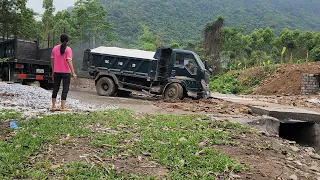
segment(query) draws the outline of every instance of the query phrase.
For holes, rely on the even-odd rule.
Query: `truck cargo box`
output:
[[[112,47],[104,47],[102,46],[91,50],[91,60],[89,64],[89,70],[93,71],[97,70],[106,71],[106,72],[125,76],[129,76],[142,78],[147,79],[154,80],[156,75],[157,61],[154,57],[155,53],[153,52],[137,50],[127,49]]]
[[[13,59],[13,58],[18,59],[37,59],[37,43],[33,41],[29,41],[18,39],[17,40],[13,39],[9,39],[0,42],[0,49],[1,55],[0,53],[0,58],[4,58]],[[16,44],[15,45],[15,40],[18,43]]]

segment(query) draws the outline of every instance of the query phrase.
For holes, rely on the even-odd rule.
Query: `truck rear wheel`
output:
[[[46,90],[50,89],[49,88],[49,82],[44,80],[43,81],[39,81],[40,83],[40,87]]]
[[[176,83],[173,83],[169,85],[166,89],[164,94],[164,98],[167,99],[172,99],[176,100],[184,98],[183,97],[183,88],[180,84]]]
[[[115,84],[111,78],[107,77],[103,77],[101,78],[97,81],[96,86],[97,93],[101,96],[111,96],[115,95],[117,89]]]
[[[2,72],[2,81],[9,81],[9,68],[7,67],[5,67]]]

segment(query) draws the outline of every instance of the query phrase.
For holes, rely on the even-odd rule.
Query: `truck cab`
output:
[[[209,80],[209,74],[205,67],[204,63],[202,61],[196,53],[187,50],[173,49],[171,51],[167,49],[158,49],[159,52],[155,53],[162,55],[166,53],[165,57],[169,57],[168,60],[169,64],[168,73],[168,83],[177,83],[181,84],[184,90],[184,96],[187,96],[197,98],[206,98],[210,97]],[[160,64],[161,59],[158,58]]]

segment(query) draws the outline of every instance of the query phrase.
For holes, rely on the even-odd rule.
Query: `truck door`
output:
[[[184,79],[190,91],[198,91],[201,79],[198,79],[197,76],[199,68],[196,60],[193,54],[181,52],[176,52],[175,55],[174,72],[175,70],[175,78],[180,78]]]

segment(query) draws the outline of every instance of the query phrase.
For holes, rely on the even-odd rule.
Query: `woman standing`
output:
[[[77,77],[74,70],[72,60],[72,50],[71,48],[67,46],[69,39],[68,35],[62,34],[60,38],[61,42],[62,43],[58,45],[53,48],[52,53],[51,59],[52,71],[52,76],[54,80],[54,84],[52,96],[52,111],[62,110],[62,111],[66,110],[65,107],[67,96],[69,89],[71,76],[76,79]],[[56,98],[61,84],[61,80],[63,83],[63,89],[61,97],[61,106],[60,108],[56,108]]]

